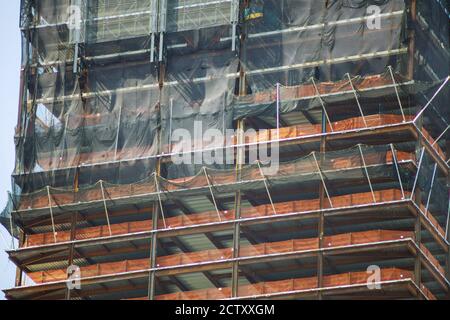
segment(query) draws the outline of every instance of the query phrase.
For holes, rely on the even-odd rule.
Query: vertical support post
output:
[[[159,207],[156,202],[153,203],[152,220],[152,232],[150,240],[150,259],[149,263],[150,267],[148,282],[148,300],[155,300],[156,280],[156,273],[155,269],[157,268],[157,250],[158,232],[157,234],[158,226],[159,212]],[[159,169],[159,164],[157,166]]]
[[[414,227],[414,235],[415,243],[419,249],[421,245],[421,237],[422,231],[421,218],[422,214],[420,209],[415,218]],[[416,252],[416,255],[414,259],[414,280],[417,286],[420,288],[422,279],[422,268],[420,258],[420,252]],[[415,203],[420,207],[421,201],[421,191],[416,189],[418,181],[420,168],[422,162],[425,149],[423,147],[421,157],[420,164],[414,184],[414,186],[411,194],[411,198],[414,199]],[[419,299],[423,299],[422,295],[419,292]]]
[[[73,214],[72,212],[71,223],[71,228],[70,239],[71,243],[69,247],[68,260],[68,267],[72,266],[74,258],[74,256],[75,246],[73,242],[76,240],[76,230],[77,218],[77,214],[75,211]],[[69,286],[68,286],[66,290],[66,300],[70,300],[71,298],[71,290]]]
[[[417,287],[421,288],[422,278],[422,269],[420,257],[420,252],[418,251],[417,250],[416,255],[414,261],[414,280],[417,286]],[[415,220],[414,234],[415,236],[415,242],[420,251],[421,245],[421,234],[422,230],[420,218],[419,214]],[[419,292],[419,299],[423,299],[422,295]]]
[[[419,209],[422,201],[422,198],[421,192],[418,187],[419,178],[423,163],[425,154],[425,148],[422,143],[422,135],[418,135],[418,139],[416,145],[416,155],[419,155],[420,150],[420,155],[419,162],[416,175],[411,193],[411,199],[418,205]],[[422,229],[421,219],[423,212],[422,214],[420,209],[415,219],[414,224],[414,236],[415,242],[418,248],[420,249],[422,237],[421,239]],[[420,253],[416,251],[416,255],[414,259],[414,281],[419,288],[420,288],[422,280],[422,268],[420,260]],[[421,128],[422,124],[422,117],[419,121],[418,127]],[[423,299],[423,295],[419,293],[419,299]]]
[[[15,282],[15,286],[18,287],[23,285],[23,272],[21,267],[19,265],[16,269],[16,275]],[[21,230],[20,229],[18,239],[19,237],[19,248],[23,247],[24,244],[26,239],[25,236],[24,232]]]
[[[166,31],[167,19],[167,0],[160,0],[159,17],[159,32],[160,36],[159,49],[159,62],[163,62],[164,35]]]
[[[232,0],[231,2],[230,15],[230,19],[232,26],[232,30],[231,34],[232,40],[232,52],[236,51],[236,44],[237,30],[237,26],[239,15],[239,1],[237,0]]]
[[[269,190],[267,179],[267,178],[264,174],[260,164],[260,163],[259,159],[257,162],[260,173],[263,178],[263,180],[268,197],[271,204],[274,215],[276,215],[277,214],[273,201],[271,194]]]
[[[78,72],[78,64],[79,48],[79,44],[77,41],[74,45],[74,53],[73,64],[72,69],[74,74],[77,74]]]
[[[277,140],[279,140],[280,134],[279,136],[280,126],[280,104],[281,96],[280,87],[280,83],[277,83],[276,86],[276,118],[277,136]]]
[[[419,289],[421,287],[422,277],[422,270],[420,258],[420,253],[416,251],[416,254],[414,262],[414,280],[416,284]],[[421,226],[420,217],[417,217],[415,221],[415,241],[418,248],[422,247],[421,246]],[[418,297],[421,297],[420,293]]]
[[[164,228],[168,228],[167,227],[165,219],[164,212],[161,195],[159,184],[156,172],[154,174],[154,178],[156,190],[158,198],[160,208],[163,221],[164,227]]]
[[[159,205],[155,202],[153,203],[152,220],[152,229],[153,231],[151,235],[150,244],[150,265],[148,289],[148,300],[155,300],[156,282],[156,273],[155,269],[157,268],[157,248],[158,234],[158,230],[159,210],[162,209],[162,204],[160,201]],[[155,175],[160,172],[160,161],[159,159],[156,168]]]
[[[232,256],[234,260],[232,264],[231,277],[232,275],[231,284],[231,297],[238,297],[239,293],[239,262],[237,259],[240,255],[240,238],[241,226],[240,227],[242,194],[240,189],[236,191],[235,196],[234,212],[235,212],[233,227],[233,251]],[[244,133],[245,127],[243,118],[237,121],[237,134],[236,163],[236,183],[242,180],[242,168],[245,158]],[[239,96],[245,96],[247,92],[246,73],[244,64],[240,63],[239,82]],[[240,38],[240,44],[243,49],[239,52],[241,56],[241,61],[246,61],[245,39],[247,31],[247,25],[244,24],[243,32]],[[240,12],[241,8],[239,6],[238,11]]]
[[[163,54],[164,50],[163,52],[164,44],[164,32],[160,32],[160,36],[159,49],[159,62],[162,62],[163,60]]]
[[[77,167],[75,174],[73,188],[75,193],[78,193],[79,191],[79,181],[80,171],[80,167]]]
[[[446,229],[445,238],[449,243],[450,241],[450,190],[448,190],[447,191],[448,202],[448,208],[446,224]],[[446,268],[445,272],[447,280],[448,279],[450,279],[450,249],[446,254]],[[450,187],[450,175],[448,175],[447,178],[447,189],[449,185]]]
[[[234,260],[232,266],[232,290],[231,297],[237,297],[239,293],[238,291],[239,283],[239,263],[236,259],[240,256],[240,232],[241,228],[240,224],[241,212],[241,203],[242,197],[241,190],[238,190],[235,194],[235,203],[234,207],[235,215],[235,221],[233,225],[233,256],[232,254]],[[236,152],[237,152],[236,163],[236,182],[240,181],[242,176],[242,168],[244,161],[245,152],[244,139],[244,120],[240,119],[242,120],[238,120],[237,129],[237,144],[238,146]]]
[[[150,27],[151,38],[150,49],[150,61],[152,64],[155,60],[155,35],[158,30],[158,23],[157,25],[158,19],[158,11],[157,0],[151,0],[151,6],[150,23],[149,21]]]
[[[152,220],[152,232],[150,240],[150,249],[149,260],[150,269],[148,279],[148,300],[155,300],[156,284],[156,277],[157,275],[155,270],[157,267],[157,256],[158,230],[159,210],[162,210],[161,213],[164,218],[163,205],[158,191],[159,187],[157,184],[157,175],[159,176],[161,173],[161,159],[162,158],[158,157],[156,163],[155,170],[153,174],[155,175],[155,182],[158,187],[157,189],[158,195],[158,203],[153,201]],[[162,138],[161,128],[158,128],[158,143],[157,147],[159,155],[162,151],[161,136]],[[164,68],[160,68],[160,79],[164,79]]]
[[[409,40],[408,47],[408,60],[407,73],[407,77],[409,80],[413,80],[414,76],[414,66],[415,46],[416,48],[415,41],[416,41],[415,28],[413,25],[410,25],[408,31],[408,36]],[[417,0],[411,0],[410,3],[410,20],[412,24],[416,24],[417,20]]]
[[[157,268],[156,260],[157,260],[157,232],[153,232],[150,241],[150,265],[148,289],[148,300],[155,300],[156,282],[156,273],[155,269]],[[152,223],[153,223],[153,231],[157,230],[158,212],[159,208],[155,203],[154,207]]]
[[[80,16],[70,17],[68,18],[73,19],[77,19],[77,21],[71,21],[68,23],[73,24],[69,26],[70,30],[70,35],[74,44],[74,49],[73,68],[72,72],[77,75],[78,71],[79,46],[81,39],[81,29],[84,19],[84,15],[86,11],[85,4],[86,6],[86,1],[80,0],[73,0],[72,7],[78,7],[79,12]],[[70,13],[73,14],[73,12]]]
[[[172,145],[172,126],[173,108],[173,98],[170,98],[169,113],[170,118],[169,121],[169,148],[171,154],[173,150]]]
[[[150,40],[150,63],[153,63],[155,60],[155,33],[151,31]]]
[[[325,190],[324,185],[320,184],[319,187],[319,199],[320,209],[318,225],[319,251],[318,256],[317,267],[318,289],[323,287],[324,261],[324,254],[322,250],[324,247],[325,225],[325,215],[324,211],[325,201]],[[320,155],[321,153],[320,161],[321,167],[323,163],[323,156],[326,151],[326,139],[327,125],[326,127],[328,117],[325,108],[323,108],[322,117],[322,134],[320,145]],[[318,300],[323,300],[323,295],[321,289],[318,292]],[[333,130],[331,124],[330,122],[330,129]],[[315,86],[314,79],[312,80]]]
[[[11,246],[14,250],[15,249],[14,238],[14,230],[13,217],[13,213],[11,213],[10,215],[9,224],[10,222],[11,238]]]
[[[330,196],[324,179],[323,175],[316,157],[315,152],[312,153],[318,172],[320,177],[324,188],[330,205],[332,208],[334,207]]]

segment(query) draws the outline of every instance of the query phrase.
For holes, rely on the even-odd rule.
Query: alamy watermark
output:
[[[257,141],[257,137],[268,136],[269,130],[259,130],[249,129],[244,131],[240,130],[228,129],[222,131],[215,128],[209,128],[204,130],[202,121],[194,121],[193,132],[183,128],[179,128],[173,131],[171,135],[171,143],[173,146],[171,159],[174,164],[179,165],[185,164],[190,165],[220,165],[247,164],[254,164],[259,162],[264,175],[276,175],[279,169],[279,143],[277,138],[269,141]],[[254,141],[247,144],[248,146],[247,156],[242,158],[236,156],[235,149],[229,146],[237,145],[237,137],[243,137],[243,142],[248,141]]]
[[[370,290],[380,290],[381,288],[381,279],[382,281],[381,274],[381,269],[379,266],[375,265],[370,265],[367,269],[367,274],[369,275],[367,279],[367,288]]]
[[[81,288],[81,271],[79,266],[74,265],[70,265],[67,269],[67,280],[66,284],[68,289],[71,290],[80,290]]]
[[[82,15],[80,6],[78,5],[69,5],[67,9],[67,14],[68,18],[67,19],[67,23],[69,30],[80,30],[81,28]]]
[[[381,28],[381,13],[382,11],[380,7],[376,5],[371,5],[369,6],[368,6],[366,11],[369,16],[367,18],[367,28],[370,30],[380,30]]]

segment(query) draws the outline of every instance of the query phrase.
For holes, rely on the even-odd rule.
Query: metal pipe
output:
[[[53,213],[51,197],[50,192],[50,188],[51,187],[47,186],[47,191],[49,206],[50,215],[51,219],[53,233],[54,239],[55,244],[57,242],[55,226]]]
[[[366,128],[368,127],[363,111],[356,91],[349,73],[345,74],[347,75],[350,84],[354,95],[359,109],[361,115],[365,126]]]
[[[418,181],[419,175],[421,168],[424,155],[425,151],[425,147],[423,147],[422,150],[420,158],[416,175],[413,186],[411,193],[411,199],[413,198]]]
[[[328,123],[330,127],[332,133],[333,132],[334,132],[333,126],[330,120],[329,116],[325,107],[325,104],[320,93],[316,84],[314,78],[311,78],[312,83],[315,89],[317,96],[318,97],[325,115]]]
[[[373,199],[374,203],[378,202],[376,200],[376,199],[372,185],[371,181],[367,168],[364,156],[363,157],[362,149],[360,144],[358,144],[358,146],[360,154],[362,161],[363,166],[366,174],[369,185]]]
[[[429,192],[427,201],[425,211],[426,214],[428,211],[431,198],[432,191],[434,184],[436,175],[437,167],[437,162],[434,166],[433,174]]]
[[[262,169],[260,165],[260,161],[258,160],[257,162],[261,176],[263,177],[263,180],[266,190],[267,193],[272,207],[272,209],[275,215],[277,214],[274,204],[273,200],[272,199],[271,194],[268,187],[267,178],[264,174]]]
[[[100,183],[102,195],[104,207],[107,223],[109,231],[110,236],[112,236],[112,232],[110,223],[108,210],[107,208],[105,194],[103,184],[103,180],[100,180]]]
[[[416,116],[413,121],[413,122],[417,121],[417,120],[425,111],[431,104],[436,97],[441,91],[443,89],[450,79],[450,76],[448,76],[444,82],[438,89],[431,99],[428,102]]]
[[[405,197],[404,189],[403,186],[399,169],[397,157],[396,152],[394,149],[393,144],[391,144],[390,147],[391,147],[391,151],[393,155],[393,159],[395,166],[399,182],[402,194],[402,199],[406,198]]]
[[[279,136],[280,124],[280,98],[281,100],[280,93],[280,83],[277,83],[276,86],[276,118],[277,136],[277,140],[279,139],[280,135]]]
[[[205,175],[208,185],[211,197],[212,197],[213,203],[217,214],[220,222],[222,221],[221,219],[220,212],[217,205],[210,181],[206,170],[206,167],[203,167],[203,171]]]
[[[315,161],[316,166],[320,177],[323,185],[329,202],[332,208],[334,207],[326,185],[319,165],[314,151],[312,154]]]
[[[158,182],[156,173],[154,173],[154,178],[157,194],[158,199],[161,212],[163,220],[164,228],[167,229],[167,227],[165,219],[163,206],[162,201],[160,194],[161,193],[160,191],[159,184]]]
[[[406,120],[402,105],[398,90],[396,81],[395,80],[395,79],[392,68],[391,66],[388,66],[389,71],[392,79],[393,81],[394,87],[396,94],[400,109],[403,118],[403,122],[406,122]]]

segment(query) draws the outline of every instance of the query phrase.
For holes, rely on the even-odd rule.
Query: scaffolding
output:
[[[450,286],[449,214],[450,112],[447,105],[450,93],[448,1],[402,0],[379,1],[380,13],[373,16],[366,11],[370,1],[250,0],[22,0],[21,23],[23,46],[20,107],[16,136],[16,160],[10,206],[2,212],[1,221],[19,241],[19,247],[6,252],[19,269],[15,287],[4,291],[8,299],[277,299],[334,299],[339,298],[448,299]],[[275,174],[267,174],[270,164],[249,155],[260,146],[278,151],[280,162]],[[200,158],[206,154],[231,156],[228,163],[175,163],[175,157]],[[81,289],[69,289],[69,266],[79,266]],[[371,290],[367,285],[373,265],[380,269],[379,290]],[[194,138],[187,146],[173,136],[181,128]],[[209,129],[227,136],[226,141],[205,141]],[[371,19],[380,20],[379,29],[369,28]]]

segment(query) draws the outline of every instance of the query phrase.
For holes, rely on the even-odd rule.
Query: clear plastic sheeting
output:
[[[406,7],[404,0],[390,0],[372,1],[348,0],[331,4],[327,11],[324,43],[326,44],[326,52],[324,58],[331,61],[332,65],[330,69],[325,68],[321,69],[324,79],[331,80],[342,77],[347,73],[363,75],[382,73],[386,66],[391,65],[395,68],[401,69],[402,55],[405,51],[404,35]],[[358,56],[363,56],[362,60],[352,61]],[[351,60],[340,64],[339,59]],[[351,23],[352,19],[357,23]],[[333,66],[334,61],[338,62]]]
[[[130,50],[150,50],[150,33],[158,31],[153,27],[156,23],[155,0],[137,1],[121,0],[107,1],[103,0],[93,1],[78,0],[72,2],[68,0],[61,1],[49,0],[41,0],[34,4],[28,1],[24,3],[22,9],[31,12],[29,16],[24,16],[24,24],[28,23],[30,34],[29,40],[39,57],[39,63],[46,65],[70,62],[82,52],[88,56],[123,53]],[[76,49],[77,45],[82,47]]]
[[[224,146],[227,129],[232,129],[232,106],[238,67],[238,57],[229,48],[224,50],[208,50],[202,47],[204,43],[200,42],[194,47],[189,49],[189,53],[180,53],[174,50],[170,53],[168,60],[168,67],[164,85],[162,89],[161,111],[162,145],[166,153],[197,151],[207,148]],[[202,160],[197,167],[186,164],[182,165],[168,165],[168,178],[193,175],[202,166]],[[215,137],[223,137],[219,142]],[[209,133],[210,141],[205,137]]]
[[[92,133],[88,135],[92,138],[92,149],[87,151],[91,153],[97,151],[104,151],[99,156],[105,161],[110,161],[139,158],[156,154],[156,149],[153,147],[156,133],[158,117],[159,89],[154,67],[148,63],[130,63],[99,66],[93,65],[87,79],[88,93],[85,95],[87,99],[87,108],[90,112],[92,124],[91,129]]]
[[[70,42],[70,33],[67,25],[61,25],[60,27],[50,26],[45,26],[34,29],[31,36],[31,43],[38,58],[37,62],[44,65],[51,65],[56,64],[59,62],[64,63],[73,61],[74,57],[74,46]]]
[[[37,10],[36,14],[39,18],[37,25],[43,26],[47,25],[66,24],[70,13],[69,8],[71,5],[71,0],[40,0],[36,2],[36,6]],[[33,1],[27,1],[31,3]]]
[[[154,67],[149,63],[130,63],[125,65],[92,65],[81,94],[78,81],[71,72],[45,73],[39,76],[37,99],[32,111],[34,115],[31,119],[29,137],[25,140],[22,151],[28,155],[19,158],[25,160],[16,170],[29,173],[20,184],[32,189],[43,187],[47,185],[64,186],[83,181],[75,182],[74,171],[81,167],[81,174],[86,171],[83,167],[99,163],[113,163],[114,171],[107,170],[99,175],[93,175],[96,179],[94,183],[107,177],[114,183],[122,180],[121,168],[126,168],[130,166],[127,161],[150,157],[157,154],[156,132],[158,128],[159,109],[159,89]],[[150,172],[137,171],[131,175],[128,169],[124,178],[129,181],[134,177],[135,181],[141,180],[143,174],[151,174],[152,168],[147,166]],[[68,81],[60,78],[68,75]],[[87,170],[92,174],[94,169]],[[123,160],[124,164],[116,164]],[[115,176],[118,180],[110,179]]]
[[[86,19],[86,4],[85,0],[75,0],[71,1],[67,0],[58,1],[54,0],[35,1],[34,9],[29,9],[34,15],[33,19],[34,25],[30,29],[30,41],[38,55],[38,63],[46,65],[51,65],[59,63],[65,63],[74,59],[76,55],[74,45],[85,41],[85,35],[84,22]]]

